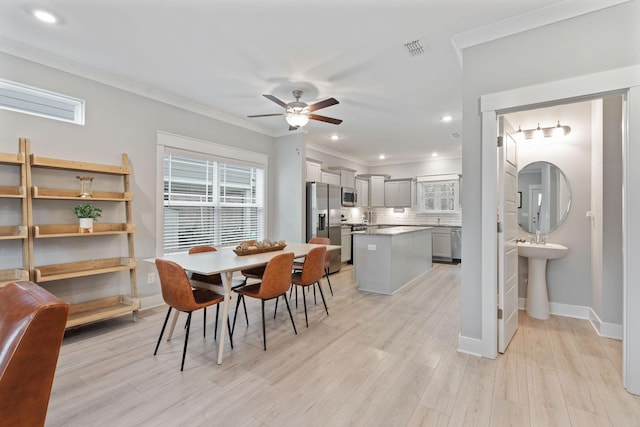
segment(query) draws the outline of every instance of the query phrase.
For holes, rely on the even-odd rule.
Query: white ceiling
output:
[[[30,15],[30,4],[20,0],[3,0],[0,4],[0,50],[51,65],[66,64],[63,68],[82,75],[95,76],[195,109],[275,137],[289,132],[284,117],[246,118],[250,114],[280,113],[282,108],[260,95],[270,93],[289,103],[292,89],[304,89],[303,102],[311,103],[334,96],[341,103],[315,113],[344,120],[340,126],[312,121],[303,130],[311,147],[368,165],[425,160],[435,151],[443,158],[461,157],[461,138],[452,138],[449,134],[462,131],[462,68],[458,49],[586,11],[582,0],[326,0],[313,2],[300,0],[40,0],[40,5],[57,15],[62,22],[50,26],[37,21]],[[425,54],[411,58],[402,45],[420,37],[429,47]],[[454,116],[450,124],[439,121],[445,113]],[[601,0],[592,10],[617,1]],[[338,141],[329,140],[334,133],[340,137]],[[377,159],[384,152],[386,160]]]

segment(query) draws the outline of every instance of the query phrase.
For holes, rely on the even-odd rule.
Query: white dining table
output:
[[[324,245],[304,243],[287,243],[285,249],[257,254],[239,256],[234,252],[232,247],[222,247],[214,251],[193,254],[183,253],[169,254],[158,258],[165,260],[173,261],[188,271],[205,275],[221,274],[223,287],[218,287],[214,285],[203,284],[203,287],[212,288],[224,294],[222,324],[218,349],[217,363],[222,364],[229,314],[230,298],[232,290],[232,281],[234,272],[265,265],[274,257],[284,253],[293,252],[295,258],[305,257],[312,248],[325,246],[329,252],[342,248],[338,245]],[[175,324],[176,316],[173,323],[171,332]]]

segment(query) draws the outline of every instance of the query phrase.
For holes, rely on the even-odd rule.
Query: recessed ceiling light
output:
[[[53,24],[57,22],[58,20],[56,16],[50,12],[40,9],[34,9],[32,13],[38,19],[46,23]]]
[[[382,160],[386,158],[384,154],[380,154],[379,157],[380,160]]]
[[[339,137],[338,135],[332,135],[330,138],[331,140],[336,141],[340,138]]]
[[[450,115],[446,115],[441,118],[441,121],[445,122],[449,122],[454,118]]]
[[[437,152],[433,152],[432,155],[432,157],[437,157],[438,155],[438,153]]]

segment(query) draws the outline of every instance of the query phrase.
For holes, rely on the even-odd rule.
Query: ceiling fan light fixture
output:
[[[299,109],[297,108],[288,108],[286,114],[286,120],[290,126],[297,127],[302,127],[306,125],[309,121],[309,113],[308,108]]]

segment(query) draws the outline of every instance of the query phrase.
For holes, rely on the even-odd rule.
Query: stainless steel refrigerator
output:
[[[306,190],[306,235],[307,241],[314,237],[328,237],[331,241],[331,245],[341,245],[341,187],[324,183],[308,182]],[[332,251],[331,264],[329,272],[332,273],[339,271],[341,266],[341,250]]]

